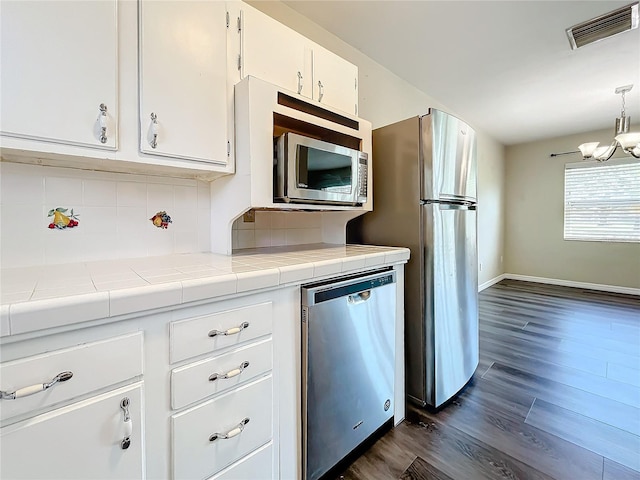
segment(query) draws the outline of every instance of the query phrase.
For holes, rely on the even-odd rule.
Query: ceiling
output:
[[[630,3],[632,1],[519,1],[384,1],[286,0],[284,3],[362,52],[472,124],[506,145],[608,128],[613,131],[615,119],[621,111],[621,97],[613,92],[617,87],[634,83],[634,87],[626,96],[626,112],[636,126],[640,120],[640,28],[571,51],[565,29]]]

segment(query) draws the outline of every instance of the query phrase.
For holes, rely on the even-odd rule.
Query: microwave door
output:
[[[288,167],[287,172],[287,195],[290,201],[345,204],[353,205],[357,203],[357,188],[358,157],[349,149],[332,144],[321,145],[327,143],[295,135],[301,139],[289,138],[286,146]]]

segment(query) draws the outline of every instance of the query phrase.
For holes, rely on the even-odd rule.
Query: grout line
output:
[[[489,366],[485,372],[484,372],[480,378],[482,379],[485,376],[495,363],[495,361],[493,361]]]
[[[527,423],[527,421],[528,417],[531,412],[532,409],[534,405],[536,400],[537,400],[537,397],[534,397],[534,398],[531,405],[523,422],[523,423]]]

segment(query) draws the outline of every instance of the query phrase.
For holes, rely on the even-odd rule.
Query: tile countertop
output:
[[[243,250],[230,256],[205,253],[186,254],[22,268],[2,269],[1,274],[0,337],[140,312],[155,308],[170,307],[191,302],[281,285],[302,283],[325,277],[408,261],[410,251],[406,248],[359,245],[314,244],[297,246],[262,248]]]

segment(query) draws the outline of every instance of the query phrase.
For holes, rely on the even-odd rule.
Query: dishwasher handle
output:
[[[350,305],[354,305],[366,302],[371,296],[372,292],[371,290],[367,290],[356,294],[350,295],[347,297],[347,301]]]

